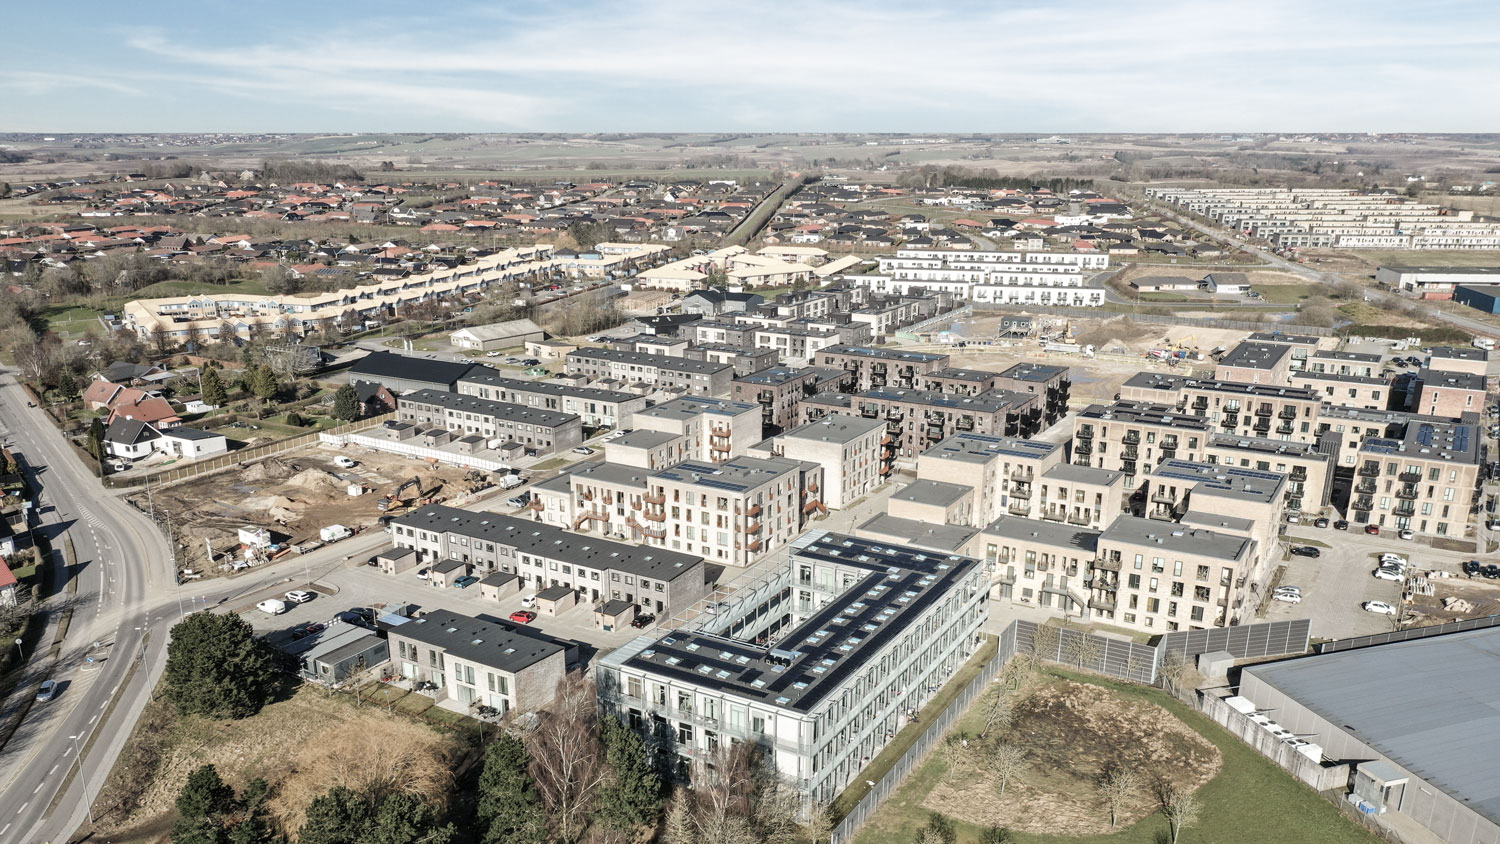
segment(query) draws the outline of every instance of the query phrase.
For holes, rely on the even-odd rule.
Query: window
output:
[[[629,677],[627,680],[627,695],[631,697],[639,699],[642,695],[642,686],[641,679],[636,677]]]
[[[1207,580],[1210,575],[1210,570],[1209,566],[1203,565],[1199,565],[1197,568],[1196,576],[1198,580]]]
[[[751,718],[751,728],[752,732],[759,735],[763,735],[766,730],[766,724],[764,716],[757,714],[753,714]]]

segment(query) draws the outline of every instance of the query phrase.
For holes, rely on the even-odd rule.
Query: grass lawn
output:
[[[81,305],[79,306],[52,307],[42,310],[41,319],[49,329],[63,335],[83,335],[90,326],[103,328],[98,321],[103,312],[97,309]]]
[[[1251,289],[1259,293],[1266,302],[1277,304],[1294,304],[1307,299],[1318,292],[1318,285],[1296,284],[1287,284],[1285,285],[1255,285]]]
[[[1377,266],[1405,266],[1416,264],[1427,266],[1493,266],[1500,265],[1500,251],[1469,251],[1465,250],[1451,251],[1401,251],[1353,250],[1353,254]]]
[[[1158,690],[1111,681],[1051,667],[1048,674],[1104,687],[1127,699],[1142,700],[1163,707],[1217,747],[1223,759],[1220,772],[1196,792],[1202,806],[1201,821],[1183,830],[1183,840],[1195,844],[1376,844],[1380,839],[1343,817],[1338,809],[1224,730],[1184,704]],[[854,839],[859,844],[911,844],[929,814],[922,804],[943,775],[946,767],[940,754],[934,754],[924,762]],[[1159,812],[1113,834],[1084,836],[1058,836],[1011,832],[1016,844],[1061,844],[1072,841],[1087,844],[1155,844],[1168,828]],[[959,722],[958,729],[976,734],[984,724],[981,710],[972,710]],[[981,830],[970,824],[955,822],[960,844],[976,843]],[[987,793],[977,799],[1001,799]]]

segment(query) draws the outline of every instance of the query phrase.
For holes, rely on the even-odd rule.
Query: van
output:
[[[502,489],[507,490],[513,489],[522,486],[525,482],[521,476],[514,474],[507,474],[500,479],[499,485]]]
[[[1477,337],[1472,341],[1472,345],[1477,348],[1487,350],[1491,350],[1495,349],[1496,344],[1493,339],[1485,337]]]
[[[286,612],[288,608],[286,603],[282,600],[276,599],[267,599],[259,602],[256,606],[261,611],[273,615],[278,615]]]
[[[337,467],[346,469],[353,468],[357,465],[356,461],[346,456],[337,456],[333,462]]]

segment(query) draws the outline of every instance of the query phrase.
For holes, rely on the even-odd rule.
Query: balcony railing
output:
[[[1069,515],[1066,520],[1069,524],[1084,526],[1091,524],[1093,520],[1091,513],[1080,512]]]
[[[1303,467],[1299,466],[1293,468],[1289,476],[1290,480],[1300,482],[1305,482],[1308,477],[1306,469]]]
[[[1357,484],[1354,489],[1355,493],[1365,495],[1372,495],[1377,491],[1378,485],[1376,481],[1372,479],[1366,479]]]
[[[1278,425],[1275,430],[1281,434],[1290,434],[1294,433],[1294,426],[1291,424]]]
[[[1121,561],[1106,557],[1102,557],[1095,560],[1094,565],[1095,568],[1107,571],[1113,571],[1117,572],[1121,570]]]
[[[1411,501],[1400,501],[1393,510],[1394,514],[1399,517],[1409,517],[1415,515],[1415,504]]]
[[[1287,420],[1295,420],[1297,417],[1297,408],[1290,406],[1283,407],[1278,414],[1279,418]]]
[[[1395,495],[1398,499],[1402,499],[1413,500],[1419,496],[1419,490],[1414,486],[1404,486],[1396,490]]]
[[[1121,454],[1121,459],[1126,460],[1135,460],[1139,459],[1139,452],[1137,448],[1131,447],[1124,449]]]
[[[1054,521],[1060,522],[1064,520],[1064,512],[1060,510],[1044,510],[1040,515],[1043,520]]]
[[[1010,479],[1014,481],[1029,482],[1033,479],[1033,470],[1029,468],[1018,468],[1011,471],[1010,475]]]
[[[1234,428],[1238,427],[1239,422],[1237,414],[1226,414],[1221,420],[1220,425],[1225,428]]]
[[[1140,443],[1141,439],[1140,434],[1133,431],[1126,434],[1122,439],[1122,443],[1126,445],[1136,445]]]
[[[1397,479],[1404,483],[1416,483],[1421,481],[1423,477],[1421,471],[1405,471],[1398,474]]]
[[[1007,511],[1013,515],[1029,515],[1030,511],[1030,506],[1028,501],[1012,501],[1008,506]]]
[[[1255,409],[1254,414],[1258,417],[1265,417],[1270,418],[1273,414],[1273,408],[1268,405],[1263,405]]]
[[[1373,499],[1368,496],[1360,496],[1354,501],[1353,506],[1359,510],[1365,510],[1367,511],[1373,509]]]
[[[661,505],[665,503],[665,496],[664,492],[659,492],[654,494],[648,493],[642,495],[642,499],[646,504]]]
[[[1381,470],[1379,463],[1363,463],[1356,472],[1363,477],[1379,477]]]
[[[1093,428],[1086,426],[1079,428],[1075,433],[1075,438],[1082,440],[1091,440],[1094,436]]]
[[[1013,486],[1009,493],[1014,497],[1028,499],[1032,497],[1033,491],[1029,485],[1024,485],[1020,486]]]
[[[1101,597],[1094,597],[1089,600],[1089,607],[1092,609],[1098,609],[1110,612],[1114,611],[1117,605],[1115,601]]]

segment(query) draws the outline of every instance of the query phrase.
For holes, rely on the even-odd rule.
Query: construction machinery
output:
[[[415,476],[400,485],[392,492],[387,494],[378,504],[378,509],[384,513],[391,513],[411,506],[412,500],[422,498],[423,494],[419,477]],[[410,499],[403,497],[408,489],[415,489],[415,495]]]

